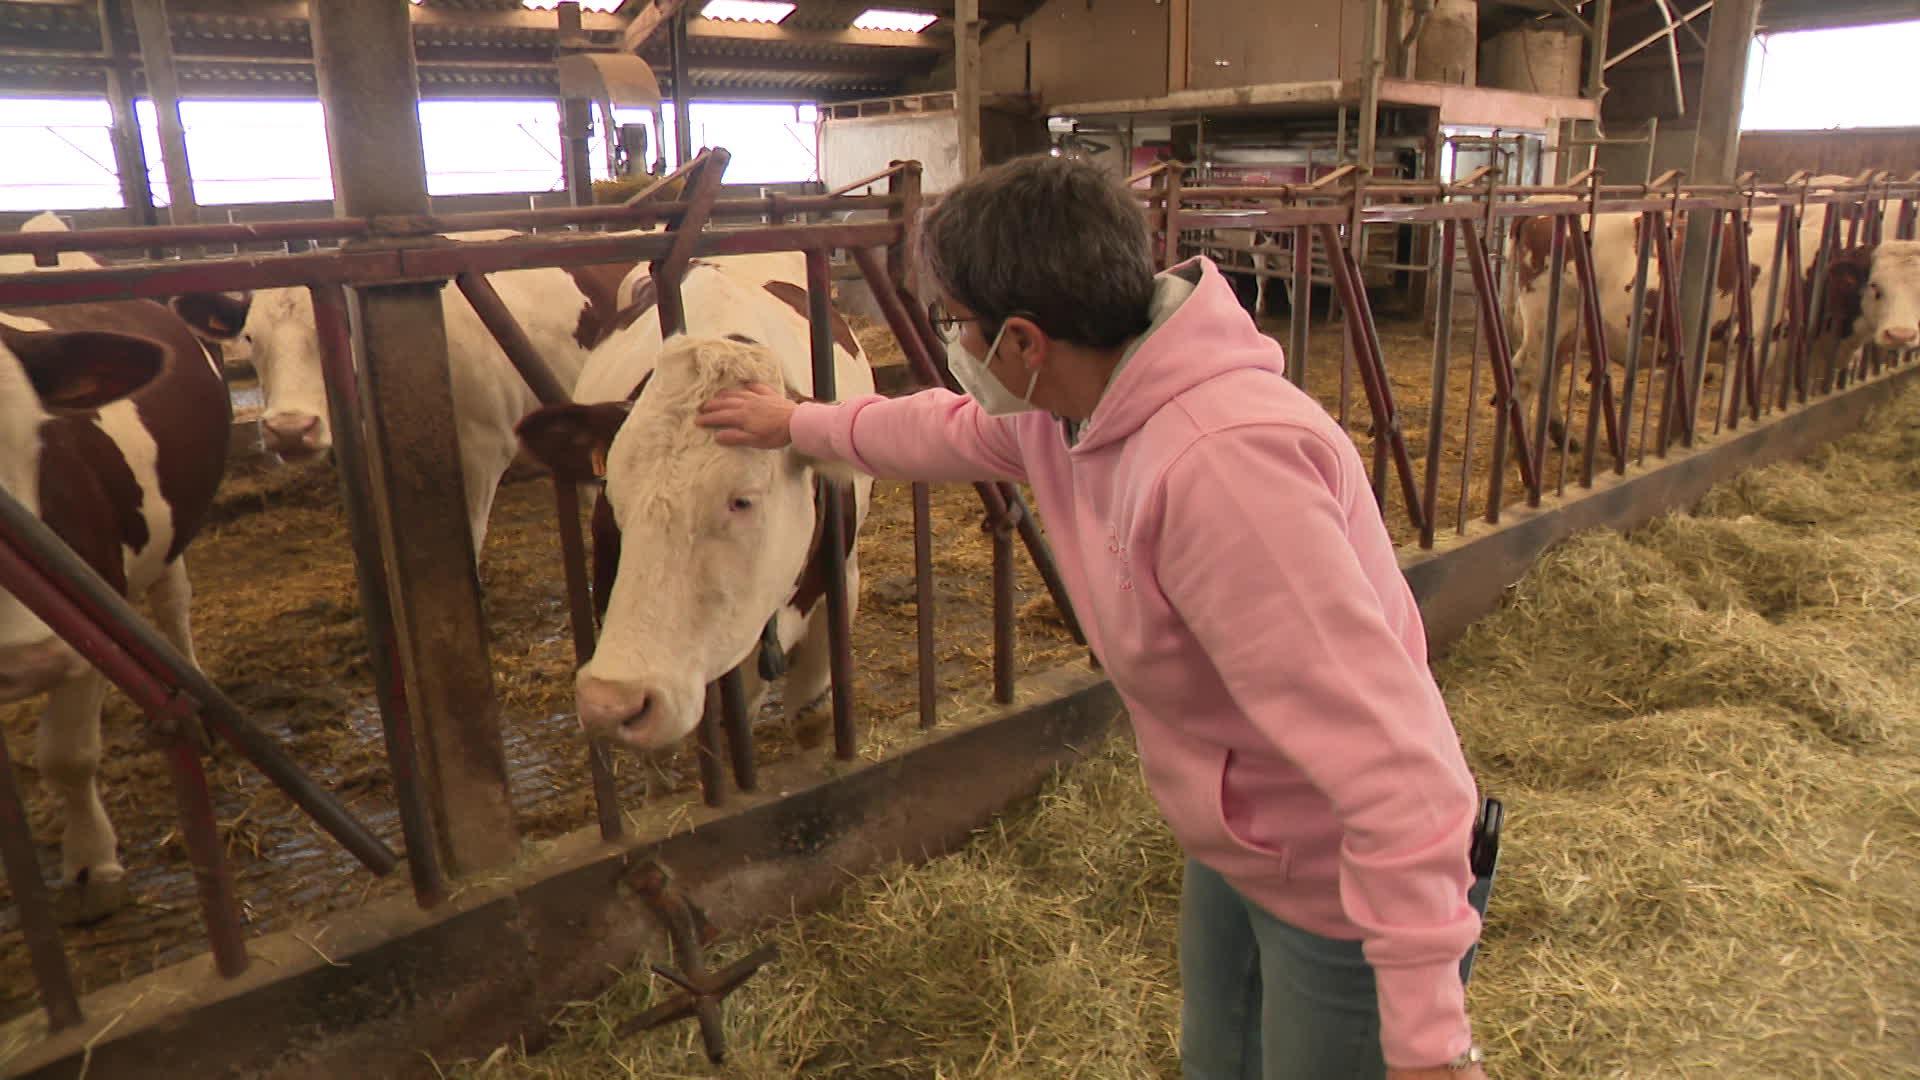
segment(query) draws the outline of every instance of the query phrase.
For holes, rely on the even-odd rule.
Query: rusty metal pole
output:
[[[0,735],[0,857],[11,891],[51,1032],[78,1024],[82,1018],[70,969],[40,871],[38,855],[15,780],[4,737]]]
[[[825,492],[819,543],[825,568],[825,596],[829,621],[832,708],[836,758],[854,760],[858,748],[853,713],[853,670],[851,648],[851,611],[845,560],[847,538],[843,533],[851,491],[837,483],[828,483]],[[812,396],[827,401],[838,400],[832,327],[830,267],[826,250],[816,248],[806,252],[806,272],[812,352]]]
[[[169,220],[176,225],[187,225],[197,222],[197,206],[192,186],[192,177],[179,110],[178,80],[171,43],[165,0],[130,0],[140,46],[140,55],[150,96],[154,102],[161,142],[163,164],[169,191]]]
[[[394,601],[394,620],[408,700],[416,717],[443,854],[452,873],[467,875],[509,862],[519,851],[491,663],[453,415],[441,281],[353,288],[355,353],[359,357],[381,551]],[[394,0],[313,0],[310,8],[314,54],[333,168],[337,216],[399,217],[429,212],[409,7]],[[346,245],[348,250],[379,246],[378,238]]]
[[[342,485],[343,505],[356,565],[363,624],[367,627],[371,668],[416,903],[424,909],[438,905],[446,893],[405,687],[399,671],[391,602],[383,572],[366,456],[360,425],[363,414],[351,355],[351,332],[344,291],[340,286],[316,286],[311,292],[333,438],[333,454]]]

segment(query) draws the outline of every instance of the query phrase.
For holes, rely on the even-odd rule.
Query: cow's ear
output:
[[[164,367],[165,351],[161,344],[145,338],[102,331],[31,332],[0,326],[0,340],[18,358],[38,396],[49,409],[83,411],[96,409],[128,396],[154,379]]]
[[[211,341],[228,341],[238,337],[245,326],[252,300],[251,292],[203,292],[184,294],[170,298],[168,306],[198,335]]]
[[[560,477],[575,482],[585,482],[606,476],[608,450],[631,407],[627,402],[584,405],[576,404],[544,407],[528,414],[515,427],[519,440],[528,453]]]

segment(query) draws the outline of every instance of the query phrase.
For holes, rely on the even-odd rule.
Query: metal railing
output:
[[[1284,283],[1291,298],[1286,342],[1289,377],[1349,424],[1357,376],[1367,425],[1354,433],[1370,449],[1375,496],[1399,538],[1431,549],[1448,509],[1461,535],[1474,517],[1497,525],[1509,497],[1537,507],[1545,496],[1593,487],[1598,472],[1623,473],[1715,432],[1839,390],[1912,357],[1867,345],[1856,355],[1837,356],[1825,285],[1828,266],[1855,245],[1914,236],[1920,174],[1899,181],[1880,173],[1819,185],[1803,174],[1777,184],[1685,185],[1677,172],[1637,185],[1605,185],[1592,170],[1557,186],[1508,187],[1488,168],[1455,182],[1372,181],[1351,166],[1306,185],[1186,187],[1179,163],[1163,163],[1130,177],[1165,266],[1206,251],[1260,251],[1267,261],[1230,271]],[[1416,469],[1403,428],[1407,422],[1349,236],[1353,222],[1430,230],[1421,336],[1432,351],[1426,371],[1424,475]],[[1325,259],[1346,338],[1337,393],[1309,362],[1312,261]],[[1530,221],[1547,236],[1543,267],[1545,322],[1526,336],[1540,346],[1519,357],[1513,335],[1526,327],[1517,305],[1515,239]],[[1701,215],[1712,224],[1705,264],[1714,274],[1696,311],[1681,309],[1682,242],[1688,223]],[[1464,261],[1474,314],[1469,348],[1455,352],[1457,275]],[[1747,258],[1721,257],[1723,237],[1749,237],[1757,225],[1774,228],[1774,245]],[[1631,250],[1595,246],[1596,225],[1630,219]],[[1605,290],[1616,287],[1631,295],[1624,327]],[[1818,244],[1802,251],[1801,224],[1818,222]],[[1442,481],[1455,474],[1453,498],[1442,502]],[[1633,260],[1630,278],[1620,285],[1622,258]],[[1532,371],[1534,397],[1519,397]],[[1492,392],[1482,409],[1483,372]]]
[[[447,895],[397,652],[394,610],[373,518],[375,504],[344,288],[437,279],[454,281],[539,400],[554,405],[569,398],[485,276],[508,269],[649,261],[664,336],[686,327],[679,284],[693,257],[797,250],[805,255],[815,397],[835,397],[828,260],[837,250],[850,254],[921,383],[958,388],[940,361],[944,346],[907,286],[906,229],[920,202],[918,162],[904,162],[873,178],[888,194],[717,199],[728,152],[715,148],[621,206],[391,218],[343,219],[3,235],[0,254],[26,252],[51,265],[61,251],[149,250],[218,243],[286,242],[293,253],[0,275],[0,307],[172,296],[183,292],[298,287],[310,292],[378,702],[416,902],[431,907]],[[204,677],[166,647],[127,605],[33,516],[0,491],[0,582],[133,697],[167,739],[206,921],[219,969],[230,977],[245,969],[246,955],[196,748],[185,736],[195,715],[206,720],[377,874],[395,866],[395,855],[274,749]],[[19,797],[0,759],[0,842],[50,1024],[56,1030],[81,1019],[64,952],[45,896]],[[1007,705],[1015,696],[1013,538],[1020,538],[1077,641],[1084,643],[1047,545],[1012,484],[976,483],[993,537],[994,701]],[[829,486],[822,543],[830,631],[834,754],[852,760],[858,749],[845,548],[836,535],[848,489]],[[697,738],[703,796],[710,806],[727,801],[724,761],[738,790],[753,791],[758,780],[739,670],[712,686]],[[576,477],[553,477],[572,637],[579,662],[592,655],[596,631]],[[937,724],[930,488],[913,488],[920,726]],[[594,743],[586,753],[601,835],[610,842],[624,836],[623,816],[604,745]],[[436,234],[470,229],[658,225],[662,231],[642,234],[551,233],[449,246]],[[815,225],[785,224],[787,214],[881,210],[884,220]],[[315,240],[374,238],[380,245],[306,251]],[[713,220],[754,219],[746,228],[710,229]]]

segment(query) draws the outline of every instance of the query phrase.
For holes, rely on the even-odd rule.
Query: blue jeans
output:
[[[1287,925],[1246,900],[1217,873],[1189,859],[1186,866],[1181,909],[1180,964],[1183,989],[1181,1056],[1185,1080],[1383,1080],[1385,1073],[1373,970],[1364,958],[1360,942],[1327,939]]]

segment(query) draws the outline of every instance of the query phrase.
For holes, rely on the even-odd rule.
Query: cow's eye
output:
[[[734,512],[739,513],[751,510],[755,505],[753,499],[743,496],[735,496],[729,502],[729,509]]]
[[[1878,300],[1882,298],[1882,291],[1880,286],[1876,284],[1870,284],[1870,288],[1874,299]]]

